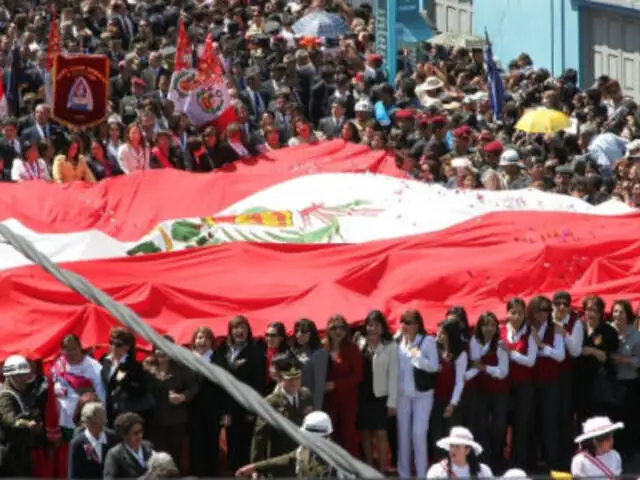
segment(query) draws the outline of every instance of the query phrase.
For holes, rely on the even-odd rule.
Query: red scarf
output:
[[[157,146],[152,148],[152,152],[158,160],[159,163],[161,164],[162,168],[174,168],[173,164],[170,161],[168,155],[165,155]]]
[[[266,354],[267,366],[266,373],[266,377],[267,383],[271,382],[272,380],[271,374],[270,369],[271,371],[271,365],[273,357],[276,356],[279,352],[279,348],[275,348],[271,347],[267,349]]]
[[[199,148],[199,149],[192,152],[192,155],[196,161],[196,162],[199,166],[201,162],[201,157],[205,155],[207,153],[205,147],[203,146]]]

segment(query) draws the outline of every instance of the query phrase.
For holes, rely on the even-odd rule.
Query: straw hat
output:
[[[582,434],[575,438],[575,443],[580,443],[588,439],[598,437],[624,428],[624,423],[620,422],[614,423],[607,417],[602,416],[600,417],[593,417],[585,421],[582,426],[583,431]]]
[[[456,427],[452,427],[448,436],[437,441],[436,446],[447,451],[452,445],[462,445],[471,447],[477,456],[483,452],[483,447],[475,441],[473,435],[467,428],[458,426]]]

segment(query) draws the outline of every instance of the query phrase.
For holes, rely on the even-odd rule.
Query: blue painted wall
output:
[[[532,57],[535,66],[548,68],[554,74],[559,74],[566,68],[580,68],[580,9],[572,0],[474,0],[474,34],[483,35],[486,26],[494,47],[494,53],[501,61],[504,67],[521,53],[526,52]]]

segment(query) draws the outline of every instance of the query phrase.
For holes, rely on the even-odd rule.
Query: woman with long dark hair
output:
[[[512,427],[511,460],[514,465],[521,468],[526,468],[529,459],[532,429],[533,399],[534,392],[533,383],[533,368],[536,362],[537,350],[537,345],[531,334],[530,328],[525,321],[526,303],[520,298],[512,298],[507,303],[507,322],[500,332],[501,341],[498,346],[507,352],[510,360],[509,373],[510,390],[509,395],[509,400],[514,406],[511,423]]]
[[[281,322],[273,322],[266,327],[265,338],[266,348],[265,352],[266,362],[266,374],[264,395],[270,395],[274,390],[278,382],[276,373],[272,368],[272,360],[279,354],[289,351],[289,349],[285,325]]]
[[[246,317],[240,315],[233,318],[228,324],[227,341],[220,345],[216,355],[218,363],[227,370],[238,380],[248,385],[261,394],[264,392],[266,373],[264,357],[264,350],[255,343],[249,322]],[[255,421],[255,416],[249,412],[240,404],[225,393],[220,400],[225,407],[222,423],[226,427],[227,443],[227,461],[229,469],[233,471],[249,463],[251,443]]]
[[[485,446],[485,457],[493,469],[501,468],[504,460],[504,447],[507,429],[509,398],[509,383],[507,379],[509,371],[509,357],[507,352],[499,347],[500,337],[499,321],[493,312],[487,312],[480,315],[476,325],[474,335],[470,341],[469,348],[471,365],[465,376],[467,382],[475,380],[477,394],[476,399],[477,407],[475,411],[477,416],[475,423],[480,443]]]
[[[441,449],[448,452],[446,458],[432,465],[427,474],[427,479],[439,479],[450,478],[454,479],[465,478],[472,478],[476,479],[481,478],[488,479],[493,478],[493,474],[490,468],[486,465],[479,462],[478,457],[482,454],[483,450],[482,446],[474,440],[472,433],[464,427],[456,426],[451,428],[449,435],[437,441],[436,446]]]
[[[434,374],[440,369],[435,337],[427,335],[421,315],[416,309],[405,311],[401,318],[401,333],[398,339],[398,387],[397,410],[398,472],[399,478],[412,478],[412,452],[416,477],[424,477],[427,471],[428,459],[427,441],[430,419],[434,396],[433,389],[435,381]]]
[[[436,439],[443,437],[450,428],[461,423],[462,415],[458,406],[460,402],[464,388],[464,380],[468,364],[468,357],[465,344],[462,338],[461,323],[457,320],[447,320],[440,325],[436,339],[438,348],[440,368],[435,377],[434,394],[434,405],[431,416],[430,427],[432,438]],[[434,456],[438,458],[442,456],[439,452],[434,452]]]
[[[531,329],[531,334],[537,346],[537,356],[533,371],[535,414],[536,435],[540,449],[543,453],[546,464],[550,470],[557,470],[562,467],[559,461],[559,438],[561,431],[559,425],[560,385],[559,387],[561,365],[565,358],[565,347],[563,337],[558,326],[553,323],[551,301],[543,296],[536,296],[530,300],[527,310],[527,322]]]
[[[329,363],[326,386],[325,405],[327,413],[331,416],[334,426],[333,439],[355,457],[358,453],[358,434],[356,428],[356,422],[358,403],[358,386],[362,379],[362,358],[357,346],[352,342],[349,326],[344,316],[337,314],[330,318],[327,327],[327,336],[325,340],[325,347],[329,354]]]
[[[616,410],[615,418],[623,422],[627,428],[621,433],[618,444],[623,458],[635,454],[639,449],[639,439],[638,430],[640,419],[637,408],[640,397],[639,388],[640,375],[638,369],[640,365],[640,332],[634,327],[635,317],[630,303],[626,300],[616,300],[612,308],[612,324],[618,332],[620,342],[617,352],[611,355],[616,369],[616,377],[617,387],[622,391],[621,407]]]
[[[366,316],[364,327],[364,333],[358,339],[357,343],[362,353],[363,365],[363,378],[359,388],[359,398],[357,426],[361,433],[362,447],[366,463],[374,466],[373,444],[377,447],[378,470],[383,471],[388,467],[387,462],[388,443],[387,434],[388,419],[395,416],[397,396],[397,348],[389,329],[386,319],[381,311],[373,310]]]
[[[294,337],[292,341],[292,350],[302,365],[302,386],[310,390],[313,396],[313,404],[314,410],[322,410],[324,399],[329,357],[327,350],[323,348],[322,341],[315,324],[311,319],[302,318],[295,323],[294,328]]]
[[[581,479],[592,478],[605,478],[609,479],[618,478],[622,473],[622,460],[619,453],[614,448],[613,432],[625,428],[622,422],[614,423],[607,417],[593,417],[584,422],[582,434],[575,438],[575,442],[582,447],[581,451],[573,457],[571,464],[571,475],[575,478]]]

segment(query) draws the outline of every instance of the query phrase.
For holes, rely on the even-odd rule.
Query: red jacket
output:
[[[350,395],[357,395],[358,388],[363,376],[363,364],[362,355],[357,345],[351,342],[346,342],[341,349],[335,361],[330,355],[330,364],[327,376],[327,381],[331,381],[335,383],[335,388],[330,393],[335,396]]]

